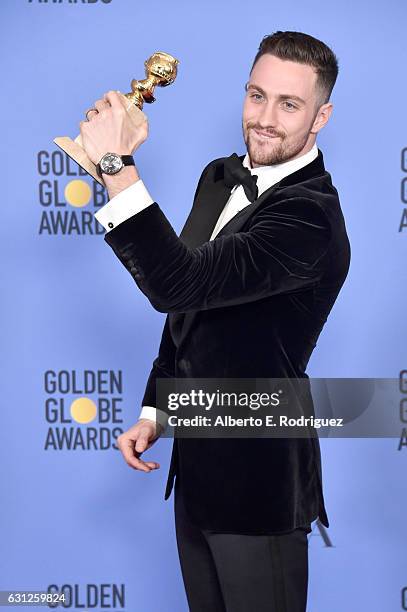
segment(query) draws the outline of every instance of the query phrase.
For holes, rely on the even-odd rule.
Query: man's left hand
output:
[[[80,121],[80,130],[83,146],[88,156],[94,164],[98,164],[101,158],[108,152],[112,152],[122,155],[131,155],[146,139],[148,135],[148,119],[144,112],[133,104],[132,115],[126,109],[131,103],[124,95],[116,91],[111,90],[104,95],[103,99],[97,100],[93,105],[99,112],[93,111],[88,113],[89,120]]]

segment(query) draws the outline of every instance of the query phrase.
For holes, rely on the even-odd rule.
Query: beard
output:
[[[251,165],[264,166],[279,164],[291,159],[301,152],[305,145],[308,139],[310,130],[302,137],[294,139],[287,139],[286,135],[274,130],[263,130],[254,124],[251,123],[246,126],[246,134],[243,126],[243,136],[250,159]],[[269,134],[276,137],[269,140],[262,140],[254,133],[253,127]]]

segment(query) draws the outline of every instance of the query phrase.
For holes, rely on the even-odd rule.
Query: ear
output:
[[[325,126],[329,119],[333,110],[333,105],[330,101],[320,106],[317,113],[315,118],[311,129],[311,133],[317,133]]]

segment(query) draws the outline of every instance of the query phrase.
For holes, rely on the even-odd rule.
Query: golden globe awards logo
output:
[[[104,187],[92,179],[84,170],[62,151],[48,151],[42,150],[37,155],[37,162],[39,178],[38,193],[41,210],[38,234],[43,235],[97,235],[104,234],[105,230],[94,217],[94,213],[107,202],[107,194]]]
[[[71,584],[67,583],[60,585],[52,584],[48,586],[47,593],[55,595],[55,603],[48,603],[48,607],[53,608],[67,608],[84,610],[88,609],[94,611],[97,609],[121,610],[125,610],[125,584],[121,583],[110,583],[106,582],[101,584],[87,583],[89,584]],[[64,595],[64,599],[57,600],[57,595]]]
[[[115,442],[117,438],[123,431],[122,405],[123,383],[121,370],[71,370],[48,370],[44,372],[45,414],[45,419],[48,426],[44,446],[44,450],[108,450],[112,448],[119,450]]]

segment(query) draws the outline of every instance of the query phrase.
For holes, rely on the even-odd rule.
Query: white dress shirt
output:
[[[99,210],[94,215],[100,224],[108,231],[150,205],[155,201],[150,195],[143,182],[139,179],[114,197]],[[257,175],[258,196],[273,185],[281,180],[286,176],[296,171],[314,160],[318,154],[317,143],[306,153],[294,159],[278,164],[263,166],[252,168],[247,152],[242,163],[251,173]],[[251,203],[246,196],[242,185],[237,185],[232,188],[231,194],[222,211],[212,232],[210,240],[214,239],[223,226],[241,210]],[[166,428],[168,417],[164,411],[151,406],[143,406],[139,418],[146,418],[157,422]]]

